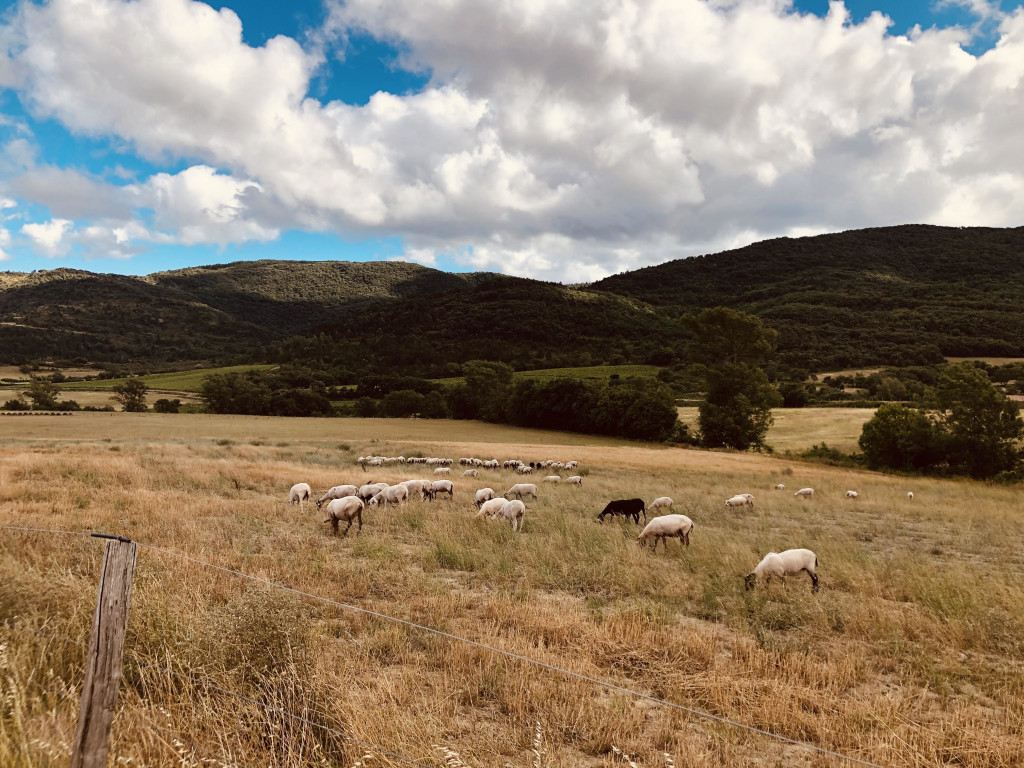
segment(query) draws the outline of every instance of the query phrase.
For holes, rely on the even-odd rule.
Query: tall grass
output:
[[[113,532],[321,595],[430,626],[574,671],[889,766],[1006,766],[1024,763],[1024,595],[1021,591],[1023,511],[1019,490],[960,481],[915,480],[912,505],[903,479],[748,456],[607,446],[547,447],[552,457],[583,458],[589,471],[584,488],[547,486],[528,508],[524,533],[473,519],[472,490],[514,482],[509,474],[486,470],[472,485],[456,477],[456,499],[367,512],[363,534],[333,538],[316,509],[287,505],[287,488],[301,480],[320,488],[372,479],[352,464],[356,455],[396,448],[457,456],[461,451],[429,443],[372,444],[333,434],[330,444],[217,444],[216,440],[37,443],[30,449],[0,448],[0,523]],[[415,629],[276,590],[144,548],[139,554],[113,753],[121,765],[349,766],[398,764],[359,743],[371,743],[431,765],[585,765],[676,765],[843,765],[836,761]],[[96,540],[4,531],[0,550],[0,765],[66,765],[82,669],[100,556]],[[598,525],[594,517],[609,498],[668,496],[697,523],[689,549],[674,542],[656,554],[635,545],[637,527],[619,521]],[[742,578],[766,551],[806,545],[818,552],[823,591],[812,597],[806,579],[745,593]],[[817,489],[810,503],[768,489],[780,478]],[[723,499],[748,490],[757,496],[754,510],[725,509]],[[383,469],[372,477],[394,482],[423,470]],[[491,455],[496,446],[465,443],[465,454]],[[857,501],[842,497],[848,486],[862,491]],[[520,455],[512,445],[498,457]]]

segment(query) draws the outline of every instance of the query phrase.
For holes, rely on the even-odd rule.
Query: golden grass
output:
[[[120,406],[113,398],[110,391],[98,391],[76,390],[75,391],[63,392],[58,396],[58,400],[74,400],[82,406],[91,406],[98,407],[111,406],[120,410]],[[146,395],[147,405],[151,406],[159,398],[178,399],[185,403],[200,402],[199,398],[188,393],[156,390],[150,390]],[[0,404],[8,400],[17,398],[26,389],[21,388],[17,389],[0,389]]]
[[[293,422],[307,437],[282,446],[263,441],[267,420],[248,418],[251,443],[193,436],[142,437],[151,427],[118,415],[129,434],[106,443],[102,437],[0,443],[0,519],[4,524],[111,531],[338,600],[373,609],[888,766],[1009,766],[1024,763],[1024,564],[1021,490],[960,481],[908,479],[794,463],[752,455],[607,445],[495,442],[503,428],[466,424],[478,439],[348,438],[309,428],[336,421]],[[432,765],[664,766],[740,765],[837,766],[846,764],[413,629],[285,593],[144,548],[139,555],[126,650],[151,666],[127,662],[112,750],[119,765],[187,765],[306,766],[399,765],[330,733],[265,709],[274,706]],[[0,540],[0,619],[16,627],[0,628],[0,766],[64,765],[76,714],[83,650],[39,634],[87,640],[101,549],[97,540],[8,532]],[[456,499],[367,512],[362,535],[334,538],[315,509],[287,505],[287,488],[303,479],[319,491],[338,482],[369,480],[352,462],[363,453],[413,453],[580,459],[586,474],[583,489],[548,485],[528,510],[523,534],[473,519],[471,491],[489,485],[500,491],[514,480],[509,473],[485,471],[471,484],[456,476]],[[696,522],[692,546],[653,553],[635,546],[636,527],[620,522],[598,525],[593,518],[608,499],[667,495]],[[745,593],[741,579],[766,550],[808,545],[819,554],[822,592],[811,597],[806,579]],[[777,481],[818,491],[809,503],[767,489]],[[725,509],[723,498],[747,490],[757,496],[754,510]],[[387,468],[372,475],[388,481],[424,474],[422,469]],[[204,681],[246,695],[260,707],[205,687]],[[847,487],[862,491],[857,501],[842,498]]]
[[[772,410],[774,423],[767,436],[766,442],[778,451],[802,452],[821,442],[825,442],[831,447],[848,452],[859,451],[857,443],[864,423],[874,415],[874,409],[856,408],[819,408],[781,409]],[[698,421],[698,409],[694,407],[682,407],[677,409],[681,421],[696,428]]]

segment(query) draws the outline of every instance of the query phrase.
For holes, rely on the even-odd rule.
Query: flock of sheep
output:
[[[341,522],[348,523],[342,535],[346,536],[355,521],[359,532],[362,527],[362,512],[366,506],[401,505],[418,494],[422,500],[432,500],[443,495],[454,499],[454,484],[448,479],[411,479],[392,485],[380,482],[361,485],[341,485],[330,488],[315,502],[318,509],[323,509],[336,536]],[[672,510],[673,500],[668,496],[656,498],[649,506],[641,498],[610,501],[596,519],[603,524],[605,517],[624,516],[638,525],[642,514],[645,524],[636,541],[642,547],[651,540],[655,551],[660,541],[667,550],[667,538],[677,538],[687,547],[695,523],[686,515],[670,513],[647,519],[647,510]],[[538,486],[533,483],[515,483],[500,497],[491,487],[476,490],[474,500],[478,518],[508,521],[514,531],[521,531],[526,513],[525,497],[538,498]],[[805,572],[810,576],[813,592],[818,591],[817,555],[809,549],[793,549],[778,553],[768,553],[745,579],[746,589],[753,589],[758,582],[770,583],[771,579]],[[506,469],[529,475],[535,469],[576,469],[579,461],[561,462],[547,460],[527,463],[514,459],[500,463],[495,459],[459,458],[459,465],[471,467],[463,472],[463,477],[479,477],[478,467],[488,469]],[[422,464],[435,467],[434,475],[449,475],[452,458],[359,457],[357,462],[361,467],[400,464]],[[306,483],[298,483],[289,490],[289,502],[301,505],[313,498],[312,488]],[[754,506],[754,496],[748,493],[734,495],[724,502],[727,507]],[[803,488],[794,493],[795,498],[806,499],[814,496],[813,488]],[[582,486],[582,475],[571,475],[564,482]],[[544,476],[544,482],[563,482],[560,474]],[[845,495],[852,500],[859,497],[859,491],[848,490]],[[775,490],[785,490],[784,483],[773,486]],[[907,492],[908,501],[914,499],[913,492]]]

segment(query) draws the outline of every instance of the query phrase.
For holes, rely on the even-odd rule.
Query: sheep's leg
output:
[[[814,593],[818,592],[819,588],[819,580],[817,575],[809,570],[808,569],[808,573],[812,581],[812,592]]]
[[[339,522],[336,518],[332,518],[330,522],[331,522],[334,536],[338,536]]]
[[[348,532],[352,525],[352,520],[351,517],[348,521],[347,527],[343,533],[343,537],[347,537]]]

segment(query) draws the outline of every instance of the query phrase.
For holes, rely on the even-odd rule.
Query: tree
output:
[[[706,395],[705,402],[698,407],[702,442],[709,447],[762,448],[767,431],[773,422],[771,408],[780,404],[782,399],[761,368],[775,347],[777,332],[764,326],[758,318],[722,307],[706,310],[697,316],[687,316],[683,321],[693,336],[689,357],[696,362],[695,371],[703,376]]]
[[[883,403],[877,410],[872,418],[864,424],[858,443],[870,468],[923,471],[942,462],[942,433],[938,426],[922,412],[897,403]]]
[[[60,388],[50,381],[33,377],[30,382],[29,387],[23,394],[31,400],[33,410],[56,410],[58,406],[57,403],[57,397],[60,393]]]
[[[155,401],[153,405],[153,410],[158,413],[180,413],[181,400],[176,398],[175,399],[161,398]]]
[[[945,431],[945,454],[950,465],[974,477],[988,477],[1014,468],[1020,461],[1020,441],[1024,431],[1024,425],[1017,406],[993,385],[985,371],[966,362],[947,367],[940,376],[934,395],[934,402]]]
[[[513,370],[508,364],[496,361],[472,360],[463,364],[463,374],[465,379],[466,395],[476,412],[475,417],[488,421],[497,422],[505,421],[507,414],[507,401],[511,390]]]
[[[125,412],[144,412],[146,408],[146,394],[149,388],[141,378],[131,377],[113,386],[114,395],[112,399],[116,400],[122,407]]]

